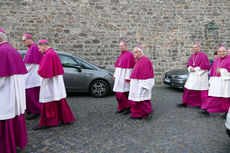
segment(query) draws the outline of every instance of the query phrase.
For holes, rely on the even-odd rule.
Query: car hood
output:
[[[101,68],[101,70],[108,73],[113,76],[114,72],[110,70],[104,69]]]
[[[175,70],[171,70],[166,73],[166,74],[171,75],[169,74],[174,75],[187,75],[188,73],[189,72],[185,69],[177,69]]]

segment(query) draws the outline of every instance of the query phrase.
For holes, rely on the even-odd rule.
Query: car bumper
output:
[[[107,80],[108,83],[110,88],[109,93],[113,93],[113,89],[114,83],[113,77],[108,79]]]
[[[164,78],[163,81],[163,83],[170,86],[171,87],[183,89],[185,84],[186,80],[182,79],[170,79]]]

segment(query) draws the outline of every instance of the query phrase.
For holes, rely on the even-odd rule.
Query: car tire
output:
[[[107,82],[103,80],[95,80],[97,81],[93,81],[90,86],[89,90],[91,95],[98,98],[104,97],[108,95],[109,91],[109,86]]]

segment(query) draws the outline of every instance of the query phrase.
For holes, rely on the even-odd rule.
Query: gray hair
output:
[[[0,39],[4,40],[2,41],[7,41],[7,37],[6,34],[5,34],[1,32],[0,33]]]
[[[144,55],[142,48],[138,46],[138,47],[133,48],[138,50],[138,52],[139,52],[143,53],[141,54]]]

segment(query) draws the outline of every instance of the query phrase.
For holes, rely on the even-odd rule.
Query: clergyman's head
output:
[[[195,42],[192,47],[194,52],[194,53],[198,53],[200,50],[200,43],[199,42]]]
[[[24,34],[22,37],[22,41],[26,47],[30,47],[33,43],[32,36],[29,34]]]
[[[226,57],[227,55],[227,49],[226,51],[225,47],[221,46],[218,48],[218,56],[222,58]]]
[[[121,53],[122,52],[123,52],[127,50],[127,43],[125,41],[121,41],[119,45]]]
[[[133,51],[133,56],[134,54],[135,59],[139,59],[143,54],[142,52],[142,48],[139,46],[137,47],[135,47]]]
[[[49,42],[44,39],[40,40],[38,42],[38,47],[40,52],[43,53],[49,48],[48,44],[49,45],[48,43]]]

